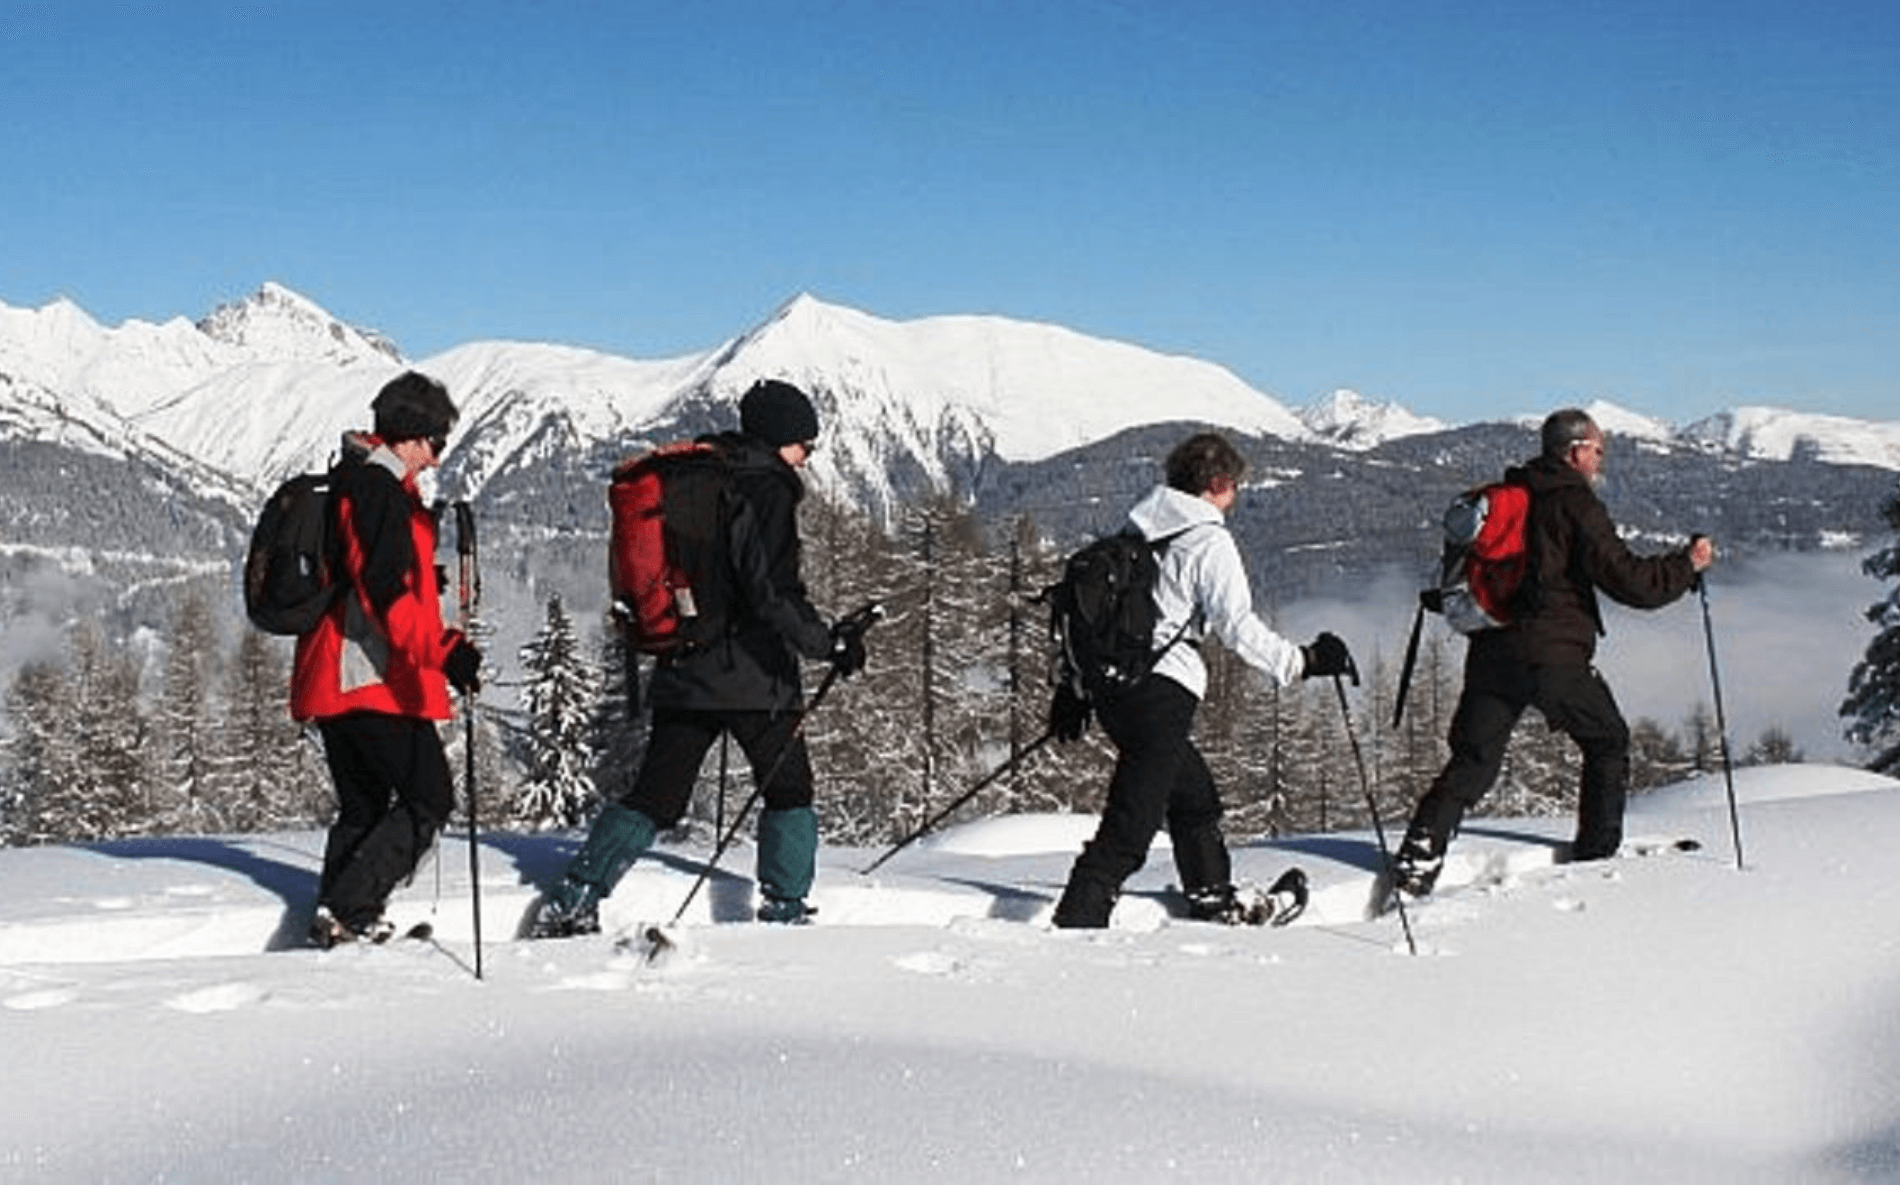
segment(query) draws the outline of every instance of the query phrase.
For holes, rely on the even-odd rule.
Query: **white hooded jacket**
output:
[[[1273,631],[1254,613],[1250,588],[1237,545],[1225,525],[1222,512],[1206,499],[1162,485],[1150,492],[1129,513],[1128,520],[1149,542],[1172,537],[1160,557],[1155,597],[1158,615],[1153,645],[1159,649],[1180,634],[1180,642],[1168,648],[1152,670],[1188,688],[1198,699],[1206,694],[1206,667],[1194,645],[1211,632],[1247,663],[1286,686],[1301,678],[1305,661],[1299,646]]]

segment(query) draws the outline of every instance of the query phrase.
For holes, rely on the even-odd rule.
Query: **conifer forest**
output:
[[[886,613],[867,638],[869,665],[853,679],[832,681],[803,722],[818,780],[818,807],[827,844],[878,847],[905,837],[1001,768],[1006,769],[943,823],[1011,812],[1097,811],[1113,755],[1098,726],[1070,745],[1044,738],[1052,666],[1041,592],[1058,577],[1064,554],[1046,543],[1027,517],[987,525],[949,502],[909,509],[888,531],[852,509],[814,494],[802,507],[803,570],[815,605],[833,615],[876,601]],[[333,812],[318,734],[290,720],[285,709],[292,641],[241,627],[220,637],[216,599],[236,596],[223,583],[204,579],[182,595],[155,662],[141,663],[88,620],[71,625],[61,657],[23,665],[4,695],[13,730],[0,771],[0,839],[14,845],[155,834],[212,834],[320,827]],[[1366,664],[1343,712],[1331,680],[1278,688],[1210,640],[1203,648],[1211,683],[1195,731],[1227,802],[1227,835],[1237,841],[1368,826],[1374,807],[1385,822],[1402,821],[1445,759],[1444,738],[1458,690],[1463,641],[1427,630],[1399,723],[1392,720],[1399,674],[1383,661]],[[584,827],[601,802],[628,788],[643,750],[642,685],[653,661],[630,654],[605,615],[574,619],[559,592],[546,593],[540,627],[518,653],[519,679],[489,681],[469,714],[441,726],[459,784],[472,743],[482,826],[535,831]],[[1521,723],[1486,811],[1496,816],[1567,814],[1574,804],[1575,754],[1533,711]],[[1632,788],[1639,791],[1721,766],[1723,739],[1707,706],[1695,703],[1677,721],[1633,720]],[[751,793],[751,775],[737,749],[718,744],[708,756],[683,831],[723,829]],[[1799,759],[1787,734],[1772,728],[1731,756],[1734,765]],[[1860,702],[1877,700],[1877,672],[1860,679]],[[826,668],[807,665],[807,692],[818,690]]]

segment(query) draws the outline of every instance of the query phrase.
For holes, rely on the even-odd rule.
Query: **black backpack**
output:
[[[735,614],[737,584],[729,561],[729,535],[740,497],[726,449],[713,438],[661,447],[622,463],[614,470],[609,489],[611,520],[609,580],[617,618],[631,647],[640,652],[660,656],[694,651],[715,642],[728,631]]]
[[[1160,649],[1152,645],[1158,615],[1153,596],[1159,569],[1159,557],[1175,536],[1149,541],[1132,528],[1092,541],[1067,558],[1062,578],[1043,594],[1050,605],[1050,637],[1058,655],[1059,678],[1084,700],[1098,701],[1137,683],[1186,632],[1187,623]]]
[[[333,473],[306,473],[284,481],[264,505],[252,533],[244,571],[244,594],[247,613],[254,627],[273,635],[300,635],[313,629],[333,602],[339,589],[330,496],[334,482]]]

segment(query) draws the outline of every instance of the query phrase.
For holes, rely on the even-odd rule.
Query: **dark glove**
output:
[[[1089,702],[1077,694],[1069,683],[1065,681],[1058,684],[1050,705],[1048,725],[1055,738],[1060,742],[1073,742],[1081,738],[1086,730],[1091,710]]]
[[[832,646],[829,659],[839,677],[847,679],[863,669],[868,659],[863,638],[864,626],[848,619],[841,621],[832,628]]]
[[[444,671],[451,685],[463,695],[473,695],[481,689],[480,670],[483,654],[458,631],[455,640],[444,663]]]
[[[1328,676],[1349,676],[1356,687],[1359,683],[1359,676],[1350,652],[1342,639],[1330,632],[1321,632],[1311,644],[1302,647],[1304,662],[1303,679]]]

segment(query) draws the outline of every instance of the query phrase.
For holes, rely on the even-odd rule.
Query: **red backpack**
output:
[[[1424,614],[1428,610],[1442,614],[1450,626],[1461,633],[1470,634],[1508,625],[1521,605],[1522,589],[1529,563],[1527,542],[1530,492],[1523,484],[1500,481],[1470,489],[1454,499],[1442,517],[1444,540],[1437,585],[1420,592],[1418,609],[1402,666],[1394,707],[1393,728],[1399,727],[1416,661]]]
[[[1470,490],[1457,497],[1443,514],[1444,544],[1438,585],[1420,594],[1423,607],[1443,614],[1454,630],[1467,634],[1508,625],[1517,607],[1518,596],[1528,567],[1527,530],[1530,501],[1529,488],[1517,483],[1494,482]]]
[[[728,554],[730,525],[740,499],[724,449],[715,442],[703,440],[664,446],[620,464],[613,473],[608,494],[611,517],[609,580],[617,617],[633,649],[655,656],[682,653],[709,645],[725,634],[732,619],[735,585]]]

